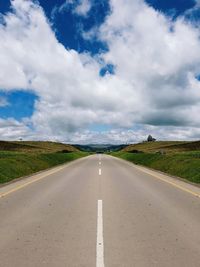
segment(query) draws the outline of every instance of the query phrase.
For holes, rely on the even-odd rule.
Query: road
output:
[[[162,267],[168,266],[193,267],[200,267],[200,188],[194,186],[164,175],[106,155],[93,155],[13,183],[0,188],[0,267],[38,267],[42,266],[55,267],[147,267],[155,266]]]

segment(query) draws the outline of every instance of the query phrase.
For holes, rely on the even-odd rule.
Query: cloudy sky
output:
[[[200,139],[200,0],[195,0],[56,0],[5,0],[0,2],[0,139],[9,140],[17,140],[21,137],[25,140],[54,140],[73,143],[118,143],[143,141],[149,133],[159,140],[193,140]]]

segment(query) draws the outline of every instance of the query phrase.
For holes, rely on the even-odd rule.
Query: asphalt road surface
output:
[[[94,267],[149,267],[154,266],[163,267],[167,266],[172,267],[200,267],[200,188],[161,174],[106,155],[94,155],[74,162],[7,185],[0,188],[0,267],[7,267]]]

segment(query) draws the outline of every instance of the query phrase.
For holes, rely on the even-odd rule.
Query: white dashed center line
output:
[[[98,200],[97,211],[97,235],[96,252],[96,267],[104,267],[104,251],[103,234],[103,205],[102,200]]]

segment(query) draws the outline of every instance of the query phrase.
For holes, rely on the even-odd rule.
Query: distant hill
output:
[[[44,141],[0,141],[0,151],[7,151],[26,152],[50,153],[57,152],[74,152],[79,151],[79,149],[74,147],[74,146],[66,144],[54,142]]]
[[[160,151],[162,151],[166,153],[180,152],[195,151],[200,151],[200,141],[191,142],[185,141],[157,141],[155,142],[146,142],[135,144],[129,145],[126,147],[122,149],[122,151],[127,152],[134,152],[136,153],[142,151],[140,152],[145,152],[154,153]]]
[[[124,148],[125,147],[127,146],[122,144],[120,145],[104,144],[95,144],[81,145],[77,145],[79,144],[73,146],[77,147],[76,148],[82,151],[89,152],[95,152],[93,153],[100,152],[102,153],[107,152],[111,152],[118,151]]]

